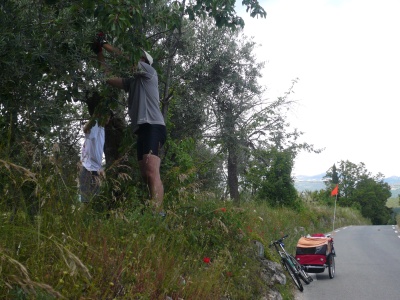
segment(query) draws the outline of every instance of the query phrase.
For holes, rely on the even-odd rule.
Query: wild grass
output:
[[[139,204],[141,199],[131,198],[132,205],[112,211],[101,212],[77,202],[76,191],[71,183],[59,174],[46,177],[41,173],[34,176],[26,170],[8,165],[1,175],[9,177],[8,186],[2,185],[4,197],[0,206],[0,299],[220,299],[259,299],[270,287],[261,280],[259,263],[253,241],[257,240],[264,245],[266,258],[277,260],[276,254],[267,247],[270,241],[278,238],[284,234],[289,234],[287,247],[292,253],[300,236],[316,232],[330,232],[332,228],[333,208],[313,205],[305,203],[295,210],[287,208],[271,208],[267,204],[253,201],[244,202],[238,207],[231,202],[213,199],[208,193],[204,195],[199,192],[180,194],[179,199],[167,199],[167,218],[159,217]],[[350,225],[370,224],[359,213],[349,208],[338,207],[336,213],[335,228]],[[292,299],[292,287],[289,280],[287,286],[278,287],[285,299]]]

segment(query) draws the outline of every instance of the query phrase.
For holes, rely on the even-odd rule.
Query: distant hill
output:
[[[296,176],[295,181],[295,186],[296,190],[300,192],[307,191],[318,191],[322,189],[327,189],[322,178],[326,175],[324,174],[319,174],[311,176],[301,175]],[[400,193],[400,176],[392,176],[384,179],[384,181],[390,185],[393,199],[399,197]]]
[[[396,185],[400,186],[400,177],[396,176],[390,176],[392,177],[385,178],[384,181],[388,183],[390,185]]]
[[[320,173],[322,174],[312,175],[313,176],[305,175],[300,175],[296,176],[296,181],[322,181],[324,176],[327,174],[323,173]]]
[[[392,189],[391,191],[392,195],[392,198],[398,198],[400,194],[400,188],[396,188],[398,189]]]
[[[300,175],[296,176],[295,181],[295,187],[298,192],[309,191],[318,191],[322,189],[325,189],[326,187],[324,183],[323,178],[325,176],[325,172],[321,174],[314,175],[312,176]]]

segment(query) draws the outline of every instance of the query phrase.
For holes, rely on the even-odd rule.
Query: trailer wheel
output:
[[[328,257],[328,266],[329,276],[332,280],[334,278],[335,274],[335,262],[334,255],[330,254]]]

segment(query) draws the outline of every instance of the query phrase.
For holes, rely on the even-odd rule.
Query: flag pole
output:
[[[335,230],[335,226],[336,210],[336,205],[339,192],[339,187],[337,183],[335,187],[331,192],[331,196],[336,196],[335,199],[334,209],[333,222],[333,231]]]
[[[333,229],[332,233],[334,232],[335,228],[335,223],[336,209],[336,205],[338,194],[336,194],[335,199],[334,209],[333,224]]]

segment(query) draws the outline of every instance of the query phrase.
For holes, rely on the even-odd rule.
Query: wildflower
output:
[[[209,264],[210,262],[210,258],[208,257],[204,257],[203,260],[204,263]]]
[[[226,208],[225,207],[221,207],[223,208],[220,208],[221,213],[222,212],[226,212]]]

